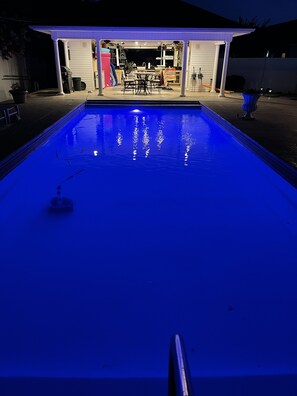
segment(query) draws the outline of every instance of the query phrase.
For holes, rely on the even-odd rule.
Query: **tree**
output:
[[[270,19],[268,19],[265,21],[261,23],[259,22],[257,17],[256,16],[251,19],[243,18],[240,16],[238,20],[238,22],[241,27],[250,28],[264,28],[270,23]]]
[[[21,20],[5,17],[0,16],[0,56],[4,59],[8,59],[15,55],[21,55],[25,53],[27,44],[29,40],[27,24]]]
[[[251,34],[235,37],[233,38],[230,48],[230,57],[239,57],[243,58],[256,57],[263,57],[267,52],[267,40],[265,36],[265,32],[269,23],[269,19],[261,23],[258,20],[256,16],[250,19],[239,17],[238,23],[241,27],[254,29],[254,32],[250,33]]]

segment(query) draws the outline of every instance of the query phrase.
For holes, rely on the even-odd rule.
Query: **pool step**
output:
[[[149,100],[151,99],[136,100],[132,99],[128,100],[122,100],[120,99],[116,100],[96,99],[93,100],[86,100],[85,105],[86,107],[91,106],[135,106],[133,105],[142,106],[148,106],[169,107],[167,106],[173,107],[178,106],[187,107],[191,107],[193,106],[199,108],[202,106],[198,100],[187,100],[189,101],[181,100]]]

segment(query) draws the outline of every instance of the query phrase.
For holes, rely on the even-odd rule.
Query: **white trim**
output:
[[[51,34],[52,38],[65,39],[73,39],[77,38],[84,39],[97,39],[99,35],[101,40],[109,39],[118,40],[154,40],[158,41],[163,40],[179,40],[183,41],[198,40],[231,41],[233,37],[251,33],[256,29],[246,29],[236,28],[232,29],[228,28],[199,28],[195,29],[191,28],[148,28],[106,27],[102,27],[74,26],[70,27],[62,26],[39,26],[31,25],[30,28],[37,31],[48,34]]]

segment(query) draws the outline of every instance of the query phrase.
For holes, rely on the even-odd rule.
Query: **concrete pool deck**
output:
[[[269,97],[263,96],[259,99],[256,112],[254,114],[255,120],[251,121],[242,120],[243,111],[241,107],[243,103],[243,99],[241,93],[226,93],[224,97],[219,97],[217,93],[187,91],[184,98],[180,98],[180,88],[174,85],[172,90],[163,90],[159,93],[144,96],[128,94],[123,94],[121,85],[115,87],[105,88],[103,92],[104,96],[98,96],[98,90],[93,92],[83,91],[76,91],[70,94],[58,95],[54,89],[37,91],[29,94],[27,102],[19,105],[21,115],[21,119],[7,127],[0,126],[0,160],[2,160],[21,147],[86,100],[157,100],[188,101],[196,100],[206,106],[261,145],[293,167],[297,169],[297,97]],[[11,101],[1,103],[11,103]]]

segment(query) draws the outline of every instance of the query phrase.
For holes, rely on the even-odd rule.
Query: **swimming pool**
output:
[[[0,377],[98,378],[163,378],[167,376],[169,338],[178,331],[185,338],[192,377],[201,377],[295,375],[297,370],[296,315],[297,294],[296,289],[297,189],[259,157],[260,147],[256,153],[247,148],[244,140],[238,131],[232,134],[216,122],[204,107],[106,106],[84,107],[22,162],[3,177],[0,188],[1,248],[1,270],[0,289],[2,325],[0,329]],[[73,211],[49,211],[59,185],[63,196],[73,201]]]

